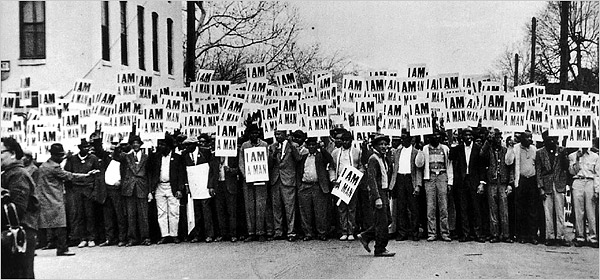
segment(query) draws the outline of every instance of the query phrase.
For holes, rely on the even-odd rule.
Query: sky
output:
[[[493,67],[495,61],[508,45],[522,40],[526,33],[525,26],[538,11],[543,9],[546,3],[541,1],[451,1],[302,1],[294,3],[302,19],[305,30],[302,40],[309,42],[319,42],[327,51],[340,50],[350,56],[352,62],[367,70],[397,70],[402,77],[407,65],[415,63],[426,63],[430,74],[453,73],[459,72],[463,74],[483,74]]]

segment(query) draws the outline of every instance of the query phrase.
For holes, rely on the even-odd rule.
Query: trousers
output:
[[[246,214],[247,229],[249,235],[265,235],[267,204],[267,188],[266,184],[259,185],[252,183],[246,183],[244,178],[242,184]]]
[[[545,227],[546,231],[545,234],[546,240],[557,239],[563,240],[565,237],[565,224],[564,226],[565,218],[564,212],[565,194],[563,193],[558,193],[554,185],[553,186],[553,191],[551,194],[547,194],[545,199],[543,202],[544,206],[545,220]]]
[[[97,238],[97,234],[95,226],[94,200],[87,196],[77,189],[81,187],[74,186],[72,189],[73,203],[73,207],[71,210],[72,226],[74,239],[80,241],[92,241]]]
[[[296,216],[296,186],[287,186],[281,183],[281,179],[278,179],[276,183],[271,186],[273,219],[275,234],[281,236],[283,233],[283,216],[285,212],[286,220],[287,235],[291,236],[295,235],[295,231],[294,227]]]
[[[411,174],[398,174],[397,177],[396,184],[393,191],[397,192],[396,211],[396,231],[400,237],[414,236],[418,236],[419,230],[418,215],[419,217],[417,197],[413,196],[414,188]]]
[[[339,219],[339,226],[341,231],[343,235],[353,235],[357,227],[356,222],[356,211],[357,207],[358,195],[353,195],[351,199],[349,204],[344,203],[342,200],[337,208]]]
[[[575,179],[572,186],[573,206],[573,210],[575,211],[575,215],[576,223],[575,221],[576,237],[577,241],[585,241],[597,243],[598,241],[596,229],[596,218],[595,207],[593,203],[594,185],[594,180],[590,179]],[[588,228],[587,238],[584,239],[585,227],[584,216],[587,218]]]
[[[374,219],[371,226],[366,230],[361,233],[361,235],[365,241],[370,242],[371,240],[375,240],[374,252],[375,254],[382,253],[386,251],[386,247],[388,243],[388,226],[391,220],[391,216],[389,204],[389,199],[386,191],[380,192],[381,199],[383,203],[383,207],[378,210],[375,206],[375,201],[371,201],[371,207]]]
[[[136,242],[144,240],[149,239],[148,207],[148,203],[146,198],[138,198],[135,196],[126,196],[125,199],[127,212],[128,228],[128,240]]]
[[[316,233],[320,236],[325,236],[328,230],[327,213],[328,194],[323,193],[318,183],[308,183],[302,182],[299,189],[298,196],[301,215],[302,226],[305,236],[315,236],[315,227],[313,227],[313,222],[316,227]]]
[[[515,198],[517,222],[517,234],[520,239],[529,239],[536,238],[537,234],[537,220],[538,214],[536,202],[539,195],[539,190],[538,190],[535,176],[528,178],[520,177],[519,186],[515,191],[516,198]]]
[[[491,236],[496,238],[500,237],[504,239],[509,238],[510,234],[509,230],[508,209],[507,196],[506,192],[507,186],[506,184],[490,183],[488,185],[488,198],[489,210],[490,228],[490,232]]]
[[[157,210],[157,217],[162,237],[168,237],[166,236],[176,237],[178,236],[179,216],[179,200],[173,194],[169,183],[159,183],[155,195]]]
[[[117,237],[120,242],[126,242],[127,236],[127,225],[126,210],[123,203],[123,198],[120,192],[120,190],[116,189],[107,188],[107,196],[103,206],[104,223],[107,240],[114,242]]]
[[[215,200],[216,204],[217,218],[219,225],[219,236],[237,237],[237,194],[232,194],[227,191],[224,185],[228,182],[223,181],[219,181],[220,189],[221,191],[216,194]]]
[[[449,237],[448,215],[447,208],[447,199],[448,179],[446,173],[441,173],[437,175],[432,172],[429,180],[425,182],[425,188],[427,203],[428,237],[436,237],[438,220],[436,216],[439,210],[439,220],[440,232],[443,237]]]
[[[460,198],[461,227],[462,237],[470,237],[471,227],[476,238],[482,237],[482,229],[480,201],[480,196],[477,192],[478,182],[471,177],[474,175],[467,174],[462,185],[458,185],[456,189]]]

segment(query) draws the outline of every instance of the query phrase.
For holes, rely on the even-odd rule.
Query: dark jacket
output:
[[[196,159],[192,160],[189,153],[185,150],[182,154],[183,161],[185,164],[185,166],[194,166],[206,163],[210,164],[209,165],[208,189],[214,189],[218,184],[219,161],[218,157],[214,157],[214,153],[199,150]],[[182,199],[181,204],[186,204],[183,202],[187,202],[187,191]],[[187,184],[188,182],[187,170],[186,169],[184,179],[184,184]]]
[[[322,191],[325,193],[330,193],[330,186],[329,173],[327,169],[328,164],[332,163],[333,159],[329,153],[324,149],[320,149],[320,151],[317,151],[315,155],[315,163],[318,181]],[[297,165],[297,172],[296,174],[297,178],[297,182],[302,182],[302,178],[304,174],[304,168],[306,160],[309,155],[305,153]]]
[[[557,192],[562,193],[566,192],[566,187],[568,175],[569,163],[568,156],[563,147],[557,147],[556,155],[552,164],[550,161],[550,153],[543,147],[536,151],[535,164],[538,188],[543,189],[546,194],[551,194],[553,191],[553,183]]]
[[[486,140],[486,142],[481,150],[482,163],[486,171],[485,173],[486,177],[484,181],[487,183],[508,184],[511,177],[512,169],[506,165],[505,158],[507,148],[502,146],[498,149],[497,156],[492,145],[491,145]]]
[[[469,159],[466,158],[465,149],[465,145],[462,143],[450,149],[449,159],[453,162],[454,181],[454,185],[461,187],[465,184],[465,180],[467,173],[467,160],[469,160],[469,172],[471,180],[472,186],[477,186],[480,181],[485,181],[485,169],[483,169],[483,161],[480,155],[480,148],[476,143],[472,143],[471,153]]]
[[[77,153],[67,158],[64,168],[64,170],[69,172],[76,173],[81,173],[85,174],[92,170],[98,170],[101,168],[99,159],[96,155],[92,154],[88,154],[86,158],[82,161]],[[74,178],[72,182],[67,182],[65,186],[66,186],[68,192],[72,189],[82,193],[87,197],[95,199],[95,190],[96,176],[90,176],[88,177],[78,178]]]
[[[239,172],[238,167],[239,163],[237,157],[229,157],[227,158],[229,170],[225,172],[225,180],[223,185],[217,184],[215,190],[218,194],[221,193],[227,192],[230,194],[237,194],[239,186],[238,185],[238,176]],[[223,157],[219,157],[219,165],[222,158]]]
[[[183,194],[183,190],[185,189],[186,177],[185,168],[185,164],[182,159],[181,155],[177,154],[173,151],[170,152],[169,177],[169,181],[174,197],[179,190]],[[163,155],[159,153],[154,153],[150,155],[150,191],[154,193],[160,182],[160,176],[162,165],[162,159]]]
[[[141,159],[137,164],[136,161],[135,154],[133,152],[126,154],[122,152],[117,160],[121,162],[122,167],[121,182],[121,194],[126,197],[135,195],[138,198],[147,198],[149,192],[149,187],[150,179],[148,175],[148,155],[142,153]]]
[[[22,162],[19,160],[5,167],[5,168],[1,176],[1,186],[9,191],[10,197],[10,201],[15,205],[20,223],[23,226],[29,227],[37,230],[38,226],[39,208],[39,203],[35,196],[35,184],[32,178],[24,168]],[[2,221],[2,230],[6,229],[5,227],[8,221]],[[32,244],[33,247],[36,244]]]
[[[268,150],[269,157],[268,164],[270,168],[269,176],[271,185],[274,185],[278,179],[281,179],[281,183],[286,186],[296,186],[297,182],[296,178],[297,162],[301,159],[298,151],[291,141],[288,141],[285,147],[283,158],[281,156],[282,151],[276,149],[278,142],[269,145]]]
[[[368,187],[370,201],[372,202],[380,198],[382,199],[384,204],[386,205],[390,202],[387,201],[388,196],[387,191],[383,189],[382,180],[382,173],[380,165],[377,157],[381,157],[380,153],[373,152],[370,157],[368,161],[367,168],[367,189]],[[388,185],[391,178],[390,174],[391,166],[388,165],[388,171],[386,175],[388,179]],[[384,155],[383,161],[387,162]]]

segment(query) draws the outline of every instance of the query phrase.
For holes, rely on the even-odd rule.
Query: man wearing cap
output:
[[[97,235],[95,224],[94,201],[92,193],[94,192],[95,184],[93,176],[83,178],[74,178],[71,182],[66,184],[66,192],[67,198],[72,204],[69,215],[73,231],[73,236],[80,241],[78,248],[89,246],[94,248]],[[91,144],[83,137],[79,146],[79,153],[68,157],[64,169],[66,171],[74,173],[86,173],[92,170],[100,170],[100,163],[98,159],[95,155],[90,153]]]
[[[214,189],[217,184],[218,176],[218,158],[214,157],[209,148],[210,142],[210,136],[207,134],[201,134],[198,138],[191,136],[184,140],[183,144],[185,147],[182,154],[185,166],[194,166],[204,164],[208,164],[209,168],[208,178],[201,178],[208,181],[208,188],[211,198],[215,195]],[[198,242],[201,234],[200,231],[201,226],[199,222],[204,221],[203,227],[205,232],[205,242],[209,243],[214,241],[215,235],[213,221],[212,210],[210,206],[210,198],[206,199],[193,199],[193,203],[188,201],[188,207],[194,207],[195,221],[196,226],[190,234],[194,238],[189,242],[194,243]],[[189,186],[187,170],[184,178],[185,184]]]
[[[175,243],[179,243],[178,235],[179,219],[179,211],[180,205],[179,201],[182,197],[185,184],[185,166],[182,160],[182,156],[173,152],[174,147],[172,138],[166,135],[166,139],[159,139],[157,142],[157,152],[151,155],[151,179],[150,188],[155,198],[157,210],[157,218],[161,233],[161,238],[157,244],[162,244],[171,241]]]
[[[103,204],[103,209],[104,225],[106,236],[106,241],[100,244],[102,247],[116,244],[120,247],[125,246],[127,241],[127,219],[124,206],[124,200],[121,194],[121,183],[120,181],[113,185],[108,184],[104,181],[106,188],[106,198]],[[121,151],[122,147],[118,147],[119,143],[118,138],[114,138],[111,143],[110,154],[109,152],[104,160],[104,176],[110,164],[119,164],[119,167],[123,167],[114,159]]]
[[[128,241],[126,246],[132,246],[137,244],[141,241],[141,245],[151,245],[149,234],[148,207],[148,202],[152,200],[152,195],[149,190],[148,155],[141,150],[142,141],[139,136],[130,136],[129,142],[133,150],[129,153],[120,153],[118,159],[124,167],[124,171],[121,175],[121,193],[125,198],[126,209],[128,224]]]
[[[419,223],[418,219],[419,215],[417,198],[422,188],[422,169],[416,166],[416,158],[420,152],[412,146],[412,138],[407,130],[402,130],[401,140],[402,145],[395,149],[392,157],[393,161],[390,185],[392,196],[396,198],[396,230],[397,234],[396,241],[403,241],[410,238],[414,241],[419,241]]]
[[[341,142],[341,146],[335,149],[331,154],[333,161],[329,168],[330,180],[333,184],[337,184],[337,180],[347,166],[351,166],[357,169],[364,174],[365,170],[364,166],[361,162],[361,150],[352,146],[353,136],[349,131],[344,131],[340,137]],[[342,232],[342,236],[339,239],[343,241],[346,240],[353,241],[355,232],[358,228],[356,222],[356,210],[358,195],[356,194],[352,196],[349,205],[342,201],[337,208],[339,219],[339,226]]]
[[[366,177],[368,189],[370,194],[370,200],[373,205],[375,221],[371,227],[361,233],[357,237],[367,252],[371,252],[369,245],[370,241],[375,240],[375,246],[374,257],[393,257],[396,253],[389,252],[386,248],[388,241],[388,226],[391,220],[391,215],[389,205],[389,167],[385,155],[389,146],[390,140],[388,136],[383,135],[379,135],[374,138],[372,143],[373,149],[373,153],[368,160]]]
[[[249,140],[243,143],[240,148],[238,153],[239,167],[244,194],[247,228],[249,236],[244,241],[248,242],[256,240],[257,236],[259,241],[266,241],[265,232],[267,223],[266,219],[267,215],[267,182],[262,182],[246,183],[245,156],[245,150],[249,148],[258,147],[268,147],[267,143],[259,138],[260,132],[260,128],[255,124],[250,124],[247,129]]]
[[[440,143],[444,140],[444,132],[440,130],[434,130],[433,137],[430,138],[430,144],[423,146],[423,152],[417,155],[416,162],[416,167],[424,167],[423,174],[427,204],[427,219],[428,223],[427,227],[428,235],[427,241],[435,241],[440,234],[443,241],[450,242],[447,203],[447,191],[452,188],[454,174],[453,167],[449,158],[449,148],[445,145]],[[438,213],[439,213],[440,232],[437,231]]]
[[[506,164],[510,165],[514,164],[514,175],[510,181],[514,182],[515,192],[515,199],[517,223],[517,228],[518,242],[523,243],[527,242],[538,245],[536,223],[538,215],[536,202],[540,194],[536,180],[536,174],[535,159],[537,150],[535,146],[531,145],[533,143],[531,131],[527,130],[520,136],[520,143],[514,145],[514,147],[508,147],[505,159]]]
[[[574,242],[575,246],[579,247],[583,245],[586,240],[591,247],[598,248],[598,241],[596,223],[597,223],[594,203],[598,203],[598,196],[600,185],[600,157],[588,148],[581,148],[569,155],[569,171],[573,176],[572,190],[573,204],[573,210],[575,213],[575,238]],[[587,221],[587,234],[586,236],[585,222],[584,217]]]
[[[38,199],[40,203],[40,211],[39,228],[49,230],[49,236],[55,235],[57,239],[56,247],[57,249],[57,256],[69,256],[75,254],[68,251],[66,227],[67,226],[64,194],[65,190],[64,185],[64,181],[69,181],[75,178],[89,178],[93,175],[99,172],[99,170],[92,170],[86,173],[74,173],[66,171],[61,168],[60,163],[65,159],[65,152],[62,144],[56,143],[51,145],[50,150],[50,158],[40,166],[36,179],[36,190],[38,194]]]
[[[482,216],[481,201],[485,183],[485,172],[482,168],[483,164],[480,154],[480,145],[473,143],[473,132],[472,128],[468,127],[462,131],[463,142],[452,148],[449,157],[453,163],[454,179],[456,193],[459,197],[459,201],[461,224],[462,229],[459,229],[460,242],[469,241],[473,239],[481,243],[485,242],[482,230]],[[474,238],[470,237],[471,230],[474,234]]]
[[[286,132],[278,129],[275,133],[276,141],[268,147],[269,160],[268,164],[270,168],[269,173],[273,207],[274,227],[275,231],[274,238],[280,240],[283,236],[283,216],[285,212],[286,219],[287,237],[290,242],[296,240],[296,232],[294,227],[296,216],[296,194],[297,190],[296,171],[297,162],[301,159],[296,147],[287,140]]]
[[[544,146],[536,151],[535,163],[538,187],[543,200],[546,230],[545,237],[546,241],[545,246],[557,245],[568,246],[571,245],[565,240],[564,209],[564,205],[568,171],[569,167],[568,156],[563,147],[558,147],[558,136],[549,136],[548,130],[545,130],[542,135]]]

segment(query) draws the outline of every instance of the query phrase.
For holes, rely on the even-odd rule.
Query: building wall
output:
[[[1,82],[1,92],[14,91],[19,88],[21,76],[30,76],[32,90],[54,90],[60,95],[66,95],[73,86],[77,79],[91,79],[93,82],[92,91],[116,90],[116,73],[125,70],[134,70],[141,74],[153,75],[153,86],[157,87],[164,86],[183,87],[183,42],[181,1],[127,1],[128,43],[128,66],[121,65],[120,20],[120,8],[119,1],[109,1],[109,25],[110,61],[102,61],[101,1],[47,1],[45,5],[46,31],[46,59],[38,60],[21,60],[19,44],[19,3],[15,1],[0,1],[0,60],[9,60],[11,69],[9,78]],[[139,70],[138,62],[138,34],[137,5],[144,6],[145,60],[146,71]],[[158,12],[159,71],[154,73],[152,65],[152,12]],[[167,75],[167,18],[171,18],[173,22],[173,75]]]

